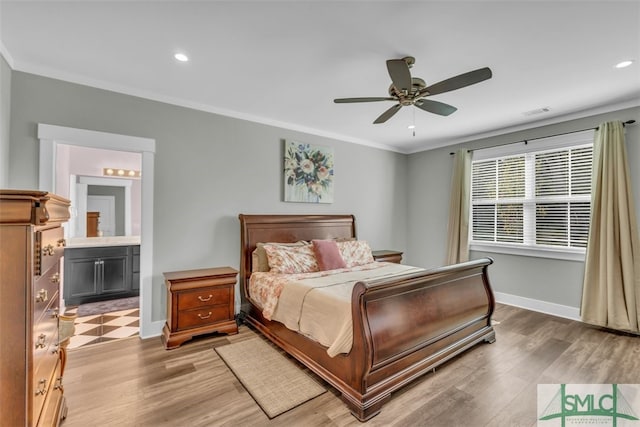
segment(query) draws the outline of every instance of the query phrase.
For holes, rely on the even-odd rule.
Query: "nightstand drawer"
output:
[[[230,298],[230,287],[219,287],[215,288],[204,288],[191,291],[183,291],[178,293],[178,310],[180,311],[192,309],[201,307],[205,307],[222,304],[229,304]]]
[[[181,311],[178,314],[178,330],[187,329],[200,326],[207,325],[227,320],[234,317],[230,315],[229,308],[229,304],[225,305],[220,305],[191,310]]]

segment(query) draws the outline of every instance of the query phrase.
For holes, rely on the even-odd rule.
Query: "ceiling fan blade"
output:
[[[386,62],[389,74],[393,83],[396,88],[401,91],[409,91],[412,86],[412,81],[410,72],[409,67],[406,61],[402,59],[398,59],[394,60],[387,60]]]
[[[432,100],[420,99],[415,102],[414,105],[419,108],[425,111],[443,116],[447,116],[458,110],[457,108],[447,104]]]
[[[399,111],[399,109],[403,106],[400,104],[396,104],[387,110],[376,119],[373,123],[376,124],[384,123]]]
[[[454,90],[478,83],[492,77],[492,73],[489,67],[479,69],[462,74],[461,74],[434,84],[420,91],[420,95],[434,95]]]
[[[395,98],[387,97],[363,97],[361,98],[346,98],[334,99],[334,103],[350,103],[365,102],[388,101],[396,101],[396,99]]]

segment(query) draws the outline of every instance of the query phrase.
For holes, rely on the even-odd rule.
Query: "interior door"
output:
[[[115,222],[115,196],[89,195],[87,198],[87,211],[98,211],[100,214],[98,230],[101,231],[103,236],[114,236],[116,231]]]

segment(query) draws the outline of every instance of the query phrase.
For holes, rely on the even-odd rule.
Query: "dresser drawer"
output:
[[[50,353],[42,362],[38,368],[34,371],[33,382],[33,395],[34,399],[33,406],[33,420],[37,420],[41,414],[47,395],[51,393],[55,387],[62,380],[58,380],[60,375],[55,376],[56,367],[59,362],[59,357],[58,353]]]
[[[35,248],[36,253],[34,254],[35,264],[34,276],[39,276],[53,266],[58,264],[58,262],[64,253],[64,239],[63,230],[60,226],[55,228],[36,231],[35,236],[36,243]]]
[[[61,401],[63,397],[61,363],[58,362],[55,367],[51,380],[51,384],[45,396],[45,401],[37,422],[37,427],[45,427],[58,426],[62,415],[61,412],[63,406]],[[36,419],[34,416],[34,422]]]
[[[51,333],[51,340],[47,339],[46,346],[33,353],[33,359],[34,373],[32,379],[33,383],[32,390],[34,400],[33,405],[33,421],[38,419],[47,396],[53,389],[54,384],[60,375],[55,376],[54,374],[60,359],[58,351],[57,339]]]
[[[217,287],[213,288],[202,288],[190,291],[182,291],[178,293],[178,310],[180,311],[192,309],[201,307],[205,307],[222,304],[229,304],[230,300],[230,287]]]
[[[34,325],[33,330],[32,346],[33,352],[33,367],[37,369],[40,364],[50,355],[52,351],[57,351],[58,339],[58,304],[53,304],[43,313],[43,317]],[[57,298],[57,294],[54,296]]]
[[[32,294],[34,311],[33,316],[34,324],[40,318],[44,310],[56,299],[56,308],[57,306],[57,302],[60,279],[59,266],[55,265],[46,271],[44,274],[34,281]]]
[[[179,330],[203,326],[223,321],[233,319],[230,314],[229,305],[225,304],[226,305],[219,305],[190,310],[180,311],[178,314],[178,330]]]

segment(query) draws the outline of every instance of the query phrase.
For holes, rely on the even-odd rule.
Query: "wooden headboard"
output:
[[[246,303],[248,284],[252,269],[252,253],[259,242],[272,242],[289,243],[304,240],[309,241],[313,239],[356,238],[355,217],[352,215],[251,215],[239,214],[241,229],[240,283],[242,304]]]

